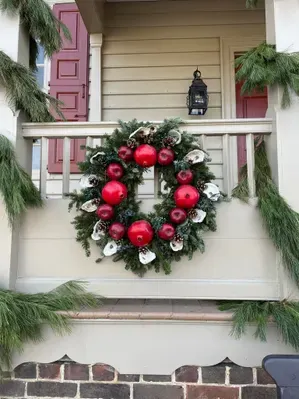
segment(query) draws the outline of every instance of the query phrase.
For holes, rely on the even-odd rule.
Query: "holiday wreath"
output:
[[[75,192],[71,194],[70,210],[75,204],[79,213],[73,222],[77,231],[77,241],[80,241],[88,257],[90,253],[90,238],[103,250],[98,262],[106,256],[114,256],[114,261],[123,260],[127,268],[142,276],[149,268],[154,267],[157,272],[162,268],[167,275],[171,272],[171,262],[180,260],[186,254],[190,259],[196,250],[204,251],[202,232],[208,230],[216,230],[216,220],[215,202],[222,197],[218,187],[211,182],[214,178],[207,165],[208,155],[201,147],[194,135],[179,132],[179,119],[166,120],[158,126],[148,123],[140,123],[135,120],[128,123],[120,122],[120,127],[110,136],[106,137],[103,146],[94,148],[87,148],[88,153],[86,161],[78,165],[84,174],[80,182],[83,189],[80,193]],[[140,202],[136,198],[136,187],[143,183],[143,174],[155,165],[161,179],[165,184],[166,195],[160,193],[161,201],[155,205],[153,213],[145,214],[140,211]]]

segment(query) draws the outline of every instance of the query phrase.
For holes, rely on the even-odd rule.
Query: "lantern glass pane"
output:
[[[204,95],[203,97],[202,93],[195,93],[194,98],[194,103],[197,104],[204,104],[205,102]]]

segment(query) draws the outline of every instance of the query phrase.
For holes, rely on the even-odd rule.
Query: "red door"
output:
[[[264,92],[255,92],[250,95],[241,95],[242,82],[240,83],[236,83],[236,114],[237,118],[264,118],[268,107],[267,91],[265,88]],[[238,166],[239,168],[246,163],[246,137],[242,136],[238,138]]]
[[[50,94],[64,103],[62,110],[67,121],[87,121],[88,107],[88,56],[89,44],[88,35],[82,19],[75,3],[67,4],[56,4],[53,9],[54,13],[70,30],[72,37],[72,41],[63,40],[63,49],[51,58]],[[49,152],[48,173],[62,173],[62,167],[63,141],[58,139],[53,139],[49,141]],[[86,142],[81,139],[76,139],[71,141],[71,163],[70,167],[71,173],[78,173],[78,169],[76,163],[84,160],[84,151],[79,147]]]

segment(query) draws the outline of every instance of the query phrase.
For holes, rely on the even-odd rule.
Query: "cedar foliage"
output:
[[[291,105],[291,92],[293,91],[299,97],[299,53],[294,53],[276,52],[276,46],[263,42],[257,47],[249,51],[237,58],[236,63],[236,67],[239,68],[236,74],[236,81],[244,81],[242,88],[242,94],[247,93],[251,94],[254,90],[258,90],[262,91],[268,86],[278,85],[283,89],[283,93],[281,103],[282,109]]]
[[[31,122],[54,122],[55,118],[51,114],[49,110],[49,106],[53,109],[60,118],[64,119],[63,115],[60,109],[61,102],[47,94],[39,88],[36,78],[31,71],[21,64],[14,61],[8,56],[4,52],[0,51],[0,85],[4,87],[9,104],[13,111],[20,110],[24,111],[28,116]]]
[[[0,290],[0,365],[9,367],[11,363],[11,358],[14,351],[22,351],[23,345],[30,341],[41,341],[43,329],[45,322],[53,330],[60,335],[71,332],[70,319],[67,315],[60,314],[59,311],[79,311],[83,308],[88,308],[97,306],[99,302],[93,294],[86,292],[83,284],[75,281],[70,281],[47,293],[29,294],[20,293],[8,290]]]
[[[256,301],[236,301],[232,302],[224,302],[219,305],[219,309],[222,311],[233,311],[233,327],[231,333],[237,338],[239,338],[246,333],[247,324],[256,324],[256,330],[253,337],[262,341],[266,341],[267,335],[267,326],[269,321],[275,322],[284,342],[292,346],[295,350],[299,351],[299,303],[286,301],[276,302],[264,301],[266,302]]]
[[[52,11],[50,6],[43,0],[0,0],[0,11],[14,15],[15,14],[20,14],[20,22],[25,26],[29,33],[32,51],[30,54],[30,65],[34,70],[36,67],[36,60],[38,53],[37,41],[44,49],[46,56],[51,57],[54,53],[59,51],[62,47],[62,39],[60,31],[67,40],[71,40],[71,36],[67,27],[60,21],[56,18]]]
[[[271,177],[271,171],[266,152],[265,143],[264,141],[256,147],[255,156],[255,173],[256,189],[258,200],[258,206],[262,219],[270,238],[281,255],[283,263],[298,286],[299,286],[299,214],[291,208],[280,194],[278,189]],[[233,196],[244,201],[248,201],[248,192],[247,169],[245,165],[241,171],[241,179],[240,183],[233,191]]]
[[[21,214],[27,209],[33,207],[42,207],[42,200],[38,190],[32,181],[30,176],[26,173],[17,161],[13,145],[12,144],[9,139],[2,135],[0,135],[0,193],[4,202],[9,222],[12,225]]]
[[[127,144],[130,134],[142,126],[147,126],[151,123],[138,122],[134,120],[127,123],[119,121],[120,129],[116,129],[112,135],[105,138],[103,147],[87,148],[87,160],[79,164],[81,172],[87,175],[96,175],[99,180],[98,186],[69,194],[71,200],[69,209],[75,208],[79,212],[75,217],[73,223],[77,232],[77,241],[80,242],[88,257],[90,254],[90,239],[94,226],[99,220],[95,212],[91,213],[79,210],[83,203],[92,199],[99,199],[103,186],[107,183],[106,168],[109,163],[116,162],[121,164],[125,172],[121,182],[125,184],[128,190],[128,198],[115,207],[115,221],[123,223],[127,228],[136,220],[146,220],[150,222],[156,233],[163,223],[167,222],[169,213],[175,206],[173,195],[179,185],[175,177],[176,173],[183,169],[192,168],[194,185],[199,181],[204,184],[216,179],[205,162],[195,164],[191,166],[182,159],[193,149],[200,148],[195,136],[182,132],[182,142],[172,148],[175,153],[175,161],[169,166],[162,166],[155,164],[162,181],[166,183],[165,188],[170,190],[167,194],[160,194],[162,201],[154,206],[154,212],[147,214],[140,213],[140,202],[136,200],[135,195],[136,187],[143,183],[143,175],[148,171],[134,162],[125,163],[118,156],[117,152],[120,146]],[[184,239],[184,248],[176,253],[170,247],[169,242],[159,238],[157,234],[148,247],[156,254],[156,260],[146,265],[140,264],[138,248],[132,245],[126,236],[120,241],[121,249],[113,256],[114,261],[124,260],[126,270],[130,270],[142,277],[148,269],[154,268],[156,272],[162,270],[168,275],[171,271],[171,262],[181,260],[183,256],[188,256],[190,260],[196,250],[203,252],[205,248],[202,233],[209,230],[216,231],[216,212],[215,203],[207,198],[202,192],[198,207],[207,213],[206,217],[202,223],[193,223],[188,217],[185,222],[178,226],[176,232]],[[168,137],[171,130],[179,130],[180,119],[169,119],[160,124],[151,144],[159,151],[163,146],[163,140]],[[102,251],[109,240],[108,233],[95,243],[100,249],[99,262],[103,257]],[[98,152],[105,153],[94,164],[90,164],[90,158]]]

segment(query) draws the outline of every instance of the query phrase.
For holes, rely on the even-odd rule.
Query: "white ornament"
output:
[[[90,200],[86,202],[81,206],[81,208],[80,209],[89,213],[94,212],[95,212],[98,206],[97,205],[95,201],[96,200]]]
[[[156,254],[153,252],[147,249],[145,253],[140,252],[139,255],[139,259],[141,263],[145,265],[152,262],[156,257]]]
[[[202,223],[206,216],[206,212],[200,209],[195,209],[196,212],[196,216],[191,218],[194,223]]]
[[[185,156],[185,160],[188,162],[191,161],[193,165],[194,164],[199,163],[204,161],[205,157],[205,155],[204,151],[197,149],[195,150],[193,150],[190,152]]]
[[[81,187],[84,188],[88,188],[95,187],[98,183],[98,179],[96,175],[83,175],[79,182]]]
[[[182,250],[183,248],[183,241],[179,241],[173,240],[170,242],[170,246],[172,250],[176,252]]]
[[[212,201],[216,201],[219,199],[221,194],[219,189],[218,186],[212,183],[207,183],[205,186],[205,190],[203,191],[206,196]]]
[[[119,247],[115,241],[111,241],[107,243],[103,250],[104,257],[105,256],[111,256],[118,252]]]
[[[93,164],[98,160],[96,159],[102,155],[105,155],[105,153],[103,152],[98,152],[90,158],[90,163]]]
[[[137,135],[138,136],[146,137],[150,134],[155,134],[157,131],[157,126],[155,125],[150,125],[146,127],[140,127],[131,134],[130,134],[129,138],[131,138]]]
[[[105,235],[105,231],[103,229],[100,225],[101,221],[99,221],[95,224],[91,238],[95,241],[99,240],[101,237]]]
[[[173,129],[171,130],[170,130],[168,134],[175,139],[175,145],[179,144],[181,141],[181,133],[178,131]]]

